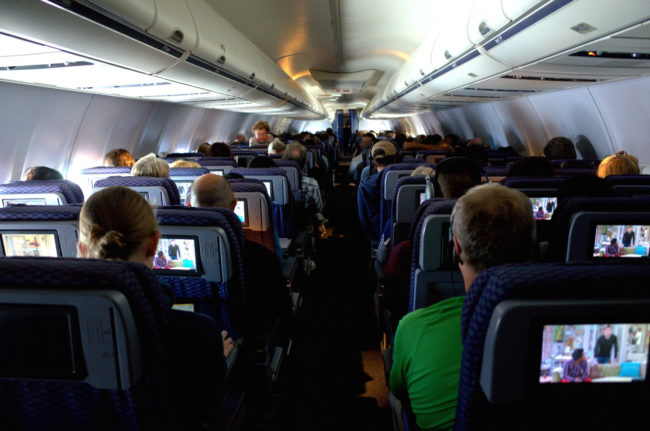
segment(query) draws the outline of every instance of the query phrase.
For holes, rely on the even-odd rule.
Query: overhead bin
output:
[[[102,8],[107,12],[124,19],[132,23],[141,28],[148,28],[153,25],[156,15],[156,11],[155,0],[142,0],[127,2],[122,1],[124,0],[94,0],[93,3]]]

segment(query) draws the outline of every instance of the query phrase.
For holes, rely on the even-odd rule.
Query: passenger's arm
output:
[[[389,378],[389,386],[390,390],[396,397],[402,401],[408,401],[407,377],[406,375],[411,358],[411,351],[413,346],[409,346],[408,331],[404,329],[404,325],[400,321],[395,336],[393,350],[393,360]]]

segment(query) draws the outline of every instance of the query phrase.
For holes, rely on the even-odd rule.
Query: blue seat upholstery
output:
[[[246,202],[246,208],[248,212],[248,219],[244,225],[244,234],[247,239],[262,245],[274,253],[279,254],[279,246],[276,241],[275,225],[273,221],[273,208],[272,203],[264,185],[261,181],[251,178],[246,178],[242,179],[229,179],[235,198]]]
[[[522,264],[493,267],[480,273],[470,288],[464,304],[461,321],[463,348],[455,426],[456,431],[494,429],[551,429],[558,426],[564,429],[605,429],[622,427],[629,429],[637,418],[617,412],[641,411],[650,399],[649,382],[606,384],[542,384],[542,343],[547,339],[544,325],[562,325],[618,323],[647,323],[650,310],[650,292],[647,281],[650,276],[650,266],[627,262],[595,264]],[[593,349],[594,341],[585,334],[585,339],[574,339],[574,347],[584,347],[585,353]],[[551,330],[550,343],[556,337]],[[647,347],[643,357],[647,363]]]
[[[409,235],[410,229],[420,205],[420,193],[424,193],[426,184],[425,176],[406,177],[399,178],[394,187],[391,203],[391,211],[393,223],[393,245],[397,245],[401,242],[409,239]]]
[[[243,265],[244,251],[244,240],[241,224],[232,211],[220,208],[160,207],[156,213],[162,237],[194,237],[198,239],[198,255],[202,264],[198,275],[179,275],[167,273],[158,277],[172,289],[175,303],[185,304],[190,303],[194,305],[194,311],[200,311],[213,317],[236,338],[244,334],[246,318],[245,286]]]
[[[67,180],[40,180],[36,181],[16,181],[0,185],[0,200],[1,206],[6,206],[17,203],[23,203],[37,205],[59,205],[83,203],[84,199],[83,193],[80,187],[76,184]]]
[[[291,189],[294,193],[301,190],[302,182],[302,170],[298,161],[292,160],[275,160],[275,163],[286,172],[290,183]]]
[[[0,208],[0,236],[2,240],[2,249],[0,255],[34,255],[33,250],[21,250],[18,254],[18,246],[12,241],[17,241],[23,238],[23,242],[27,237],[38,236],[45,234],[55,233],[54,241],[57,249],[56,256],[69,257],[77,257],[78,223],[78,218],[81,209],[81,205],[63,205],[61,206],[13,206]],[[45,255],[41,250],[40,255]]]
[[[167,162],[172,162],[178,159],[195,160],[196,160],[204,156],[204,154],[203,153],[193,152],[180,152],[178,153],[171,153],[167,154],[165,158]]]
[[[272,193],[271,199],[273,203],[273,217],[277,232],[280,237],[288,238],[292,238],[294,234],[293,209],[294,202],[293,195],[290,191],[288,176],[282,168],[238,168],[231,172],[241,175],[247,178],[257,179],[263,181],[271,181]]]
[[[251,150],[245,149],[247,150],[233,150],[233,155],[236,161],[238,166],[243,167],[247,167],[251,160],[257,156],[257,152]]]
[[[581,159],[551,159],[551,165],[555,168],[567,168],[590,169],[597,169],[601,161],[596,159],[591,160]]]
[[[393,190],[397,180],[403,177],[410,176],[414,169],[420,165],[424,164],[423,160],[414,159],[409,162],[392,164],[383,169],[381,176],[382,176],[380,184],[380,225],[379,230],[382,232],[386,224],[391,218],[391,203],[393,196]]]
[[[507,177],[501,180],[501,184],[510,188],[517,189],[530,196],[529,192],[538,193],[547,193],[547,196],[557,196],[557,191],[559,187],[566,179],[565,177]]]
[[[97,191],[107,187],[119,185],[130,188],[142,194],[149,201],[151,205],[180,205],[180,197],[178,189],[172,180],[168,178],[137,176],[131,176],[129,177],[111,177],[102,180],[98,180],[95,184],[94,191]]]
[[[0,258],[0,302],[2,311],[3,341],[11,344],[13,330],[35,344],[20,342],[21,347],[30,351],[7,356],[16,350],[4,350],[3,362],[24,358],[23,362],[11,372],[4,367],[0,376],[0,424],[12,430],[46,429],[54,430],[125,429],[165,429],[170,421],[169,395],[165,390],[167,378],[165,344],[163,328],[166,317],[163,289],[144,265],[126,262],[85,260],[81,263],[79,259]],[[39,322],[39,331],[30,330],[25,315]],[[20,322],[13,323],[16,307],[20,307]],[[62,344],[71,346],[72,354]],[[62,352],[55,357],[53,351]],[[48,348],[48,342],[56,343]]]
[[[446,298],[464,294],[464,284],[459,270],[447,252],[449,244],[449,219],[457,199],[434,198],[423,203],[418,210],[411,232],[409,240],[412,248],[411,271],[411,285],[408,309],[410,311],[425,307]]]
[[[626,196],[632,195],[633,196],[650,194],[650,175],[611,175],[605,178],[606,181],[611,184],[617,195]]]
[[[113,176],[131,176],[131,167],[111,167],[97,166],[99,167],[94,167],[83,169],[81,175],[86,181],[81,185],[85,195],[89,196],[92,192],[92,190],[96,181]]]

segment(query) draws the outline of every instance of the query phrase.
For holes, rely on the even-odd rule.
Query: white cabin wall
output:
[[[602,158],[622,149],[638,157],[641,163],[650,163],[650,154],[647,146],[650,134],[650,76],[611,82],[560,91],[536,94],[518,98],[426,113],[407,118],[415,131],[424,134],[438,133],[442,134],[455,133],[465,139],[480,135],[489,143],[493,142],[496,147],[511,145],[520,152],[531,155],[540,155],[546,142],[554,136],[565,136],[573,140],[582,158]]]

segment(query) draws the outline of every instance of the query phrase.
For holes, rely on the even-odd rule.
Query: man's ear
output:
[[[230,209],[233,211],[235,210],[236,205],[238,201],[237,202],[237,198],[233,197],[233,199],[231,203]]]
[[[454,248],[457,260],[459,264],[463,264],[463,262],[461,259],[462,249],[458,241],[455,237],[456,236],[452,236],[452,239],[454,244]]]
[[[78,253],[78,257],[85,258],[87,258],[87,245],[84,243],[80,241],[78,241],[77,245]]]

